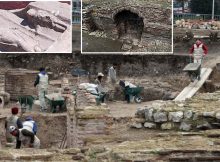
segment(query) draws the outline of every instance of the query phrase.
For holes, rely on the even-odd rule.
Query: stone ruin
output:
[[[41,2],[30,2],[25,8],[17,10],[0,10],[0,23],[2,24],[0,28],[0,52],[71,52],[72,47],[71,46],[71,9],[70,5],[66,3],[56,2]]]
[[[201,29],[205,30],[203,29],[212,30],[220,30],[220,21],[215,21],[199,20],[193,20],[187,19],[189,20],[183,19],[179,20],[176,20],[174,26],[175,27],[181,28],[192,29]]]
[[[79,146],[84,146],[89,138],[92,137],[97,137],[98,139],[98,136],[108,134],[110,130],[109,131],[110,125],[111,123],[106,119],[108,119],[110,114],[110,110],[108,106],[105,104],[97,105],[96,102],[94,95],[92,95],[84,89],[81,87],[77,87],[76,92],[77,90],[77,94],[76,96],[70,95],[68,96],[67,103],[67,142],[66,147],[69,148]]]
[[[135,117],[131,126],[132,127],[142,129],[140,128],[151,129],[171,130],[188,131],[194,131],[214,129],[219,129],[220,127],[219,120],[220,122],[220,114],[219,103],[220,91],[213,92],[215,93],[201,94],[197,95],[192,98],[187,100],[183,102],[167,101],[158,101],[149,106],[144,107],[137,110]]]
[[[135,52],[133,48],[134,48],[140,52],[170,52],[172,44],[171,43],[172,24],[171,15],[172,11],[170,2],[160,2],[163,3],[167,3],[164,6],[143,1],[139,2],[129,1],[111,1],[109,4],[107,0],[101,3],[99,0],[94,0],[88,4],[86,2],[83,7],[83,31],[87,31],[91,35],[98,37],[110,38],[114,40],[117,39],[123,42],[122,49],[124,51],[130,51]]]

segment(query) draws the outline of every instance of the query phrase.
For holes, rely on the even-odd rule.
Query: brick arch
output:
[[[124,38],[128,37],[141,39],[142,33],[143,33],[144,25],[144,21],[143,17],[141,17],[137,11],[133,9],[125,7],[124,7],[117,10],[112,14],[114,23],[116,25],[118,38]]]
[[[114,20],[116,15],[121,12],[125,10],[130,11],[132,13],[136,14],[143,19],[143,22],[145,22],[144,19],[145,19],[143,13],[140,12],[137,8],[131,7],[122,7],[120,8],[115,8],[113,13],[112,14],[112,19]]]

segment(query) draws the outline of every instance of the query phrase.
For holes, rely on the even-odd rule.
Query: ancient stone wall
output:
[[[5,72],[4,71],[0,71],[0,91],[5,91]]]
[[[36,71],[32,71],[24,69],[11,69],[13,70],[8,70],[5,74],[5,91],[7,92],[11,95],[11,99],[13,100],[17,100],[18,96],[27,95],[37,95],[37,89],[38,88],[34,87],[34,82],[36,78],[36,76],[38,72]]]
[[[90,72],[90,75],[97,75],[98,72],[102,72],[107,75],[108,68],[114,63],[117,63],[117,72],[119,76],[141,76],[145,75],[149,76],[154,75],[158,76],[161,75],[166,75],[166,72],[173,73],[177,74],[182,73],[182,70],[189,61],[189,57],[187,56],[158,55],[150,55],[140,56],[134,55],[136,56],[128,55],[125,56],[121,55],[116,55],[113,57],[110,55],[88,55],[74,54],[56,55],[54,59],[50,58],[55,55],[51,54],[46,54],[42,55],[38,54],[32,55],[23,54],[21,55],[8,55],[0,56],[0,58],[8,61],[13,68],[18,68],[18,67],[30,69],[39,69],[39,65],[46,67],[54,74],[54,77],[57,77],[62,74],[68,74],[74,68],[81,68]]]
[[[94,21],[93,27],[94,26],[99,29],[103,30],[110,36],[114,38],[117,38],[116,26],[115,18],[119,13],[124,11],[128,11],[131,13],[137,14],[143,21],[144,25],[144,29],[143,33],[145,33],[159,36],[169,38],[171,38],[171,9],[168,7],[163,7],[156,5],[152,5],[146,2],[144,4],[143,2],[119,1],[116,3],[112,2],[110,3],[106,2],[100,3],[95,1],[94,3],[85,14],[88,14],[86,18],[85,16],[85,21],[89,20],[89,18]],[[91,21],[89,21],[91,24],[92,25]],[[129,17],[126,18],[129,19]]]
[[[1,150],[1,146],[6,143],[5,130],[5,123],[6,117],[5,116],[1,116],[1,113],[0,116],[0,148]]]
[[[85,145],[88,138],[96,136],[103,134],[107,134],[109,131],[108,123],[106,119],[107,119],[110,112],[106,104],[96,105],[96,102],[95,97],[84,90],[78,88],[77,90],[77,94],[76,103],[75,101],[75,97],[72,96],[68,97],[67,110],[67,146],[68,148],[73,147]],[[90,98],[93,97],[95,98]]]
[[[140,108],[136,113],[136,118],[134,118],[134,122],[131,127],[140,128],[153,129],[172,130],[170,129],[177,130],[188,131],[195,130],[193,131],[212,129],[216,129],[220,128],[219,122],[220,120],[220,110],[218,105],[219,103],[220,92],[218,91],[214,93],[202,94],[197,95],[191,99],[188,99],[184,102],[164,101],[156,102],[151,105],[144,108]]]
[[[66,122],[67,118],[65,114],[47,114],[49,115],[42,114],[38,114],[32,113],[34,114],[24,114],[24,116],[22,116],[21,120],[24,121],[27,116],[32,116],[35,121],[36,121],[38,128],[37,135],[41,142],[41,148],[59,148],[61,144],[63,139],[66,132],[67,127]]]

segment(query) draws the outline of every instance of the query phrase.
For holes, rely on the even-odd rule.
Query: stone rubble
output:
[[[220,30],[220,21],[212,21],[196,20],[188,20],[182,19],[180,20],[176,20],[175,22],[175,26],[180,28],[195,29],[201,29],[216,30]]]
[[[181,103],[173,101],[157,101],[150,106],[143,107],[138,109],[133,120],[131,127],[142,128],[156,129],[169,130],[174,130],[193,131],[219,128],[220,124],[219,125],[220,117],[220,110],[219,106],[220,102],[220,90],[214,93],[202,94],[195,96],[191,99],[187,99],[186,101]]]

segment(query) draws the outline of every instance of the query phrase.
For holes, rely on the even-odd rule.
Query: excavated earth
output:
[[[151,102],[144,102],[140,104],[127,104],[120,101],[106,103],[110,106],[110,119],[113,124],[109,127],[110,132],[104,135],[88,136],[84,138],[84,146],[76,148],[66,149],[59,149],[60,143],[66,130],[66,113],[48,114],[50,113],[43,114],[38,111],[28,112],[24,115],[33,115],[39,124],[39,135],[42,140],[42,149],[38,150],[28,149],[17,150],[4,147],[4,140],[0,146],[2,148],[0,154],[0,160],[41,161],[97,161],[116,162],[120,161],[131,162],[146,162],[144,161],[157,162],[159,161],[164,162],[168,161],[175,162],[185,161],[208,162],[215,162],[220,160],[220,151],[219,142],[220,133],[219,129],[190,131],[186,132],[175,130],[143,129],[135,129],[130,127],[133,119],[138,108],[150,105],[156,101],[147,100]],[[48,60],[47,65],[54,73],[58,72],[63,74],[56,75],[52,74],[52,78],[60,79],[65,73],[69,73],[71,65],[86,68],[95,74],[100,70],[105,69],[106,64],[111,64],[108,62],[101,64],[96,64],[101,58],[94,57],[89,57],[88,62],[80,60],[84,57],[75,56],[75,63],[66,61],[65,58],[70,60],[71,56],[56,56],[55,60],[50,60],[50,56],[43,58],[40,56],[9,56],[1,58],[2,66],[13,68],[23,63],[24,68],[35,69],[39,64],[44,65],[45,58]],[[123,74],[130,75],[131,81],[137,84],[141,84],[147,86],[145,82],[149,82],[149,87],[154,82],[155,88],[159,85],[164,88],[171,87],[176,91],[180,92],[184,86],[188,85],[188,80],[184,80],[185,75],[180,75],[181,71],[174,73],[173,78],[169,80],[169,74],[161,75],[160,80],[158,75],[171,68],[161,70],[148,67],[145,72],[140,72],[141,67],[133,66],[133,77],[125,70],[123,65],[120,65],[119,76],[124,78]],[[210,112],[218,110],[218,104],[219,92],[213,93],[205,93],[196,95],[193,99],[186,101],[186,106],[191,109],[202,112]],[[210,78],[215,88],[214,91],[218,90],[219,74],[218,65]],[[10,113],[10,107],[15,104],[11,103],[4,109],[2,116]],[[131,60],[121,59],[126,64],[125,62],[135,65]],[[60,66],[54,62],[60,59],[60,63],[68,66]],[[140,79],[142,74],[146,75],[146,80]],[[182,67],[186,63],[184,59],[182,65],[173,65]],[[155,77],[159,82],[149,80]],[[149,76],[145,74],[150,72],[155,75]],[[91,62],[98,67],[94,68],[91,64]],[[211,88],[207,86],[204,91]],[[33,151],[31,155],[26,152]],[[5,135],[1,134],[1,140]],[[152,65],[149,61],[147,65]],[[48,126],[52,129],[47,130]],[[150,60],[149,56],[147,59]],[[167,62],[171,59],[170,57]]]

